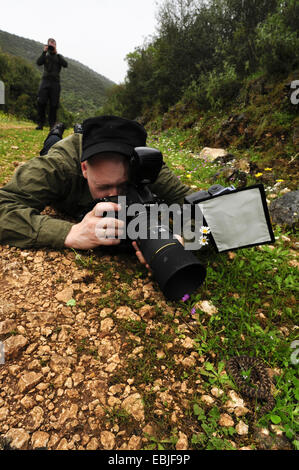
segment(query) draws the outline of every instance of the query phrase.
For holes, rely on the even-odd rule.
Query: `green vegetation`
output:
[[[104,110],[125,115],[130,118],[140,116],[147,121],[155,119],[167,111],[180,100],[185,104],[185,115],[189,108],[195,108],[199,112],[230,107],[232,101],[236,98],[250,76],[263,75],[266,80],[274,76],[284,78],[299,65],[298,12],[298,2],[294,0],[283,1],[273,0],[246,0],[210,0],[206,2],[199,0],[164,0],[158,11],[158,31],[156,35],[127,56],[128,71],[125,83],[111,89]]]

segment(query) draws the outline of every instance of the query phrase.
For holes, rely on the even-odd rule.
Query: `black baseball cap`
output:
[[[83,123],[82,153],[81,160],[82,162],[97,154],[109,152],[118,153],[131,158],[135,147],[142,147],[146,146],[147,134],[143,126],[136,121],[131,120],[115,116],[105,116],[107,115],[86,119]]]

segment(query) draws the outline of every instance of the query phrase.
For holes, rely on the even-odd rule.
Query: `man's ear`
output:
[[[86,161],[82,162],[81,163],[81,167],[82,173],[85,179],[86,178],[87,180],[87,166]]]

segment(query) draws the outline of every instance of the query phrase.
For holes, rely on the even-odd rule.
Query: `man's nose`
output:
[[[109,196],[115,196],[119,195],[119,188],[117,187],[113,187],[115,188],[110,189],[109,194]]]

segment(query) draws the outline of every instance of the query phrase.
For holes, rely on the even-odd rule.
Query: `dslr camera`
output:
[[[180,300],[185,294],[189,294],[202,284],[206,275],[206,269],[191,251],[186,251],[183,246],[175,236],[169,226],[156,218],[151,217],[151,209],[161,201],[152,192],[149,186],[156,180],[163,164],[162,154],[159,150],[147,147],[136,147],[129,163],[129,183],[125,198],[126,207],[122,207],[121,213],[125,214],[126,238],[120,242],[124,246],[130,246],[135,239],[143,255],[153,272],[153,276],[166,297],[171,300]],[[129,225],[138,217],[131,214],[130,209],[135,204],[139,204],[138,221],[143,220],[145,229],[145,236],[139,237],[130,237]],[[120,196],[112,196],[94,200],[93,205],[84,214],[90,210],[99,202],[111,202],[120,203]],[[122,217],[117,213],[113,213],[113,218]]]
[[[153,276],[166,297],[171,300],[177,300],[182,299],[184,295],[193,293],[204,281],[206,276],[206,268],[192,252],[202,247],[186,243],[182,245],[170,228],[169,219],[166,225],[162,218],[152,217],[152,209],[158,207],[161,202],[151,190],[149,186],[155,182],[164,163],[161,152],[157,149],[146,147],[136,147],[129,161],[129,184],[125,199],[125,206],[121,212],[125,211],[126,239],[121,241],[130,245],[132,240],[136,241],[143,255],[153,272]],[[275,239],[272,229],[263,184],[258,184],[247,188],[236,189],[232,186],[226,187],[217,184],[212,186],[206,191],[200,191],[186,195],[182,210],[190,209],[190,215],[189,222],[195,220],[195,239],[200,233],[200,227],[197,222],[209,229],[208,237],[217,253],[270,243],[274,243]],[[121,196],[104,198],[93,201],[93,205],[87,212],[93,208],[96,203],[109,201],[118,203]],[[131,233],[130,226],[135,222],[143,227],[143,234],[139,236],[142,231]],[[134,215],[132,208],[134,204],[138,204],[138,216]],[[180,232],[183,227],[184,219],[180,218]],[[121,217],[119,213],[113,213],[114,218]],[[180,217],[182,212],[180,207]]]

